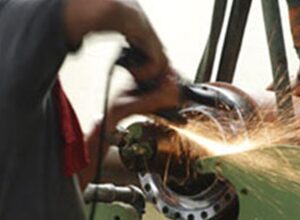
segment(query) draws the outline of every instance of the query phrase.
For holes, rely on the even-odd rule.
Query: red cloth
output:
[[[64,172],[66,176],[70,176],[79,171],[88,165],[90,161],[87,147],[84,141],[83,133],[82,131],[76,114],[63,90],[63,89],[59,80],[57,80],[54,86],[53,92],[57,103],[60,123],[60,132],[64,142]]]

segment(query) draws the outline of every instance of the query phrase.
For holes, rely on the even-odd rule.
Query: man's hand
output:
[[[157,78],[159,74],[164,73],[169,64],[163,51],[163,47],[160,41],[143,11],[137,2],[133,0],[72,0],[67,3],[65,11],[65,28],[71,44],[75,45],[79,44],[83,37],[89,32],[102,31],[115,31],[123,34],[126,38],[129,44],[141,50],[148,57],[148,63],[141,68],[132,71],[134,78],[139,82]]]
[[[128,92],[121,97],[110,109],[108,114],[106,132],[113,132],[118,122],[122,119],[133,114],[142,114],[153,113],[159,110],[178,106],[180,101],[180,96],[176,81],[169,66],[168,61],[164,53],[162,44],[159,39],[141,8],[136,1],[132,0],[71,0],[66,5],[64,17],[66,33],[71,44],[78,45],[86,34],[90,32],[105,31],[115,31],[123,34],[130,45],[140,50],[147,56],[147,64],[129,70],[137,82],[146,82],[150,80],[160,79],[159,86],[155,91],[144,93]],[[89,167],[79,173],[80,181],[83,189],[88,182],[90,182],[96,171],[97,157],[97,148],[99,144],[99,134],[101,126],[98,124],[87,138],[86,141],[89,146],[91,159],[91,163]],[[104,157],[107,151],[109,145],[106,143],[102,152]]]
[[[128,91],[118,98],[115,103],[110,109],[108,116],[109,125],[107,130],[112,131],[120,120],[130,115],[135,114],[145,114],[158,112],[160,110],[174,108],[179,106],[181,99],[178,85],[176,80],[173,75],[169,75],[162,79],[159,85],[155,90],[145,93],[136,93],[136,90]]]
[[[118,98],[113,106],[109,110],[107,117],[107,124],[106,131],[108,134],[114,132],[119,121],[124,118],[133,114],[143,114],[154,113],[160,110],[173,108],[179,106],[181,101],[180,94],[176,79],[171,75],[173,74],[168,74],[162,81],[157,89],[153,91],[146,93],[136,93],[136,90],[128,91],[123,94]],[[87,136],[86,141],[88,145],[91,159],[91,163],[86,169],[79,173],[80,180],[82,189],[89,183],[95,174],[96,170],[96,166],[98,157],[99,135],[101,131],[101,122],[97,123],[91,133]],[[108,150],[109,144],[105,142],[104,149],[102,149],[103,155],[100,155],[104,158]]]

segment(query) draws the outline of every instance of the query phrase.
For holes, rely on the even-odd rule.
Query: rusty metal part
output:
[[[124,147],[121,151],[121,157],[129,169],[139,173],[140,183],[143,188],[148,201],[154,203],[155,207],[167,217],[173,219],[223,219],[225,211],[236,218],[238,213],[238,199],[232,184],[221,177],[219,177],[212,173],[203,174],[199,173],[199,152],[195,152],[182,148],[179,143],[176,147],[177,141],[170,143],[170,139],[176,138],[176,133],[169,131],[149,123],[150,124],[136,124],[132,125],[131,129],[136,130],[142,129],[142,134],[138,138],[140,141],[130,145],[134,149],[127,149]],[[233,212],[228,212],[229,208]]]
[[[194,165],[190,162],[196,160],[202,156],[207,156],[205,149],[195,152],[184,146],[184,144],[194,144],[196,143],[185,142],[179,134],[173,129],[163,122],[155,118],[154,122],[142,123],[135,123],[128,128],[127,144],[121,148],[120,154],[123,161],[128,168],[136,172],[142,172],[146,171],[163,173],[168,163],[170,167],[177,168],[175,174],[179,176],[183,172],[185,177],[187,173],[192,173],[193,167],[186,169],[188,164]],[[218,138],[225,141],[237,136],[243,135],[247,135],[247,131],[251,129],[252,123],[256,124],[260,117],[255,102],[242,91],[226,83],[217,83],[213,84],[192,85],[190,89],[195,93],[199,92],[203,96],[203,92],[210,94],[211,102],[205,102],[205,105],[199,103],[187,101],[178,113],[184,118],[191,121],[200,121],[199,125],[209,126],[211,133],[218,136]],[[169,175],[173,176],[171,169]]]
[[[119,149],[115,148],[116,147],[111,147],[105,159],[104,158],[102,169],[103,169],[102,174],[101,183],[105,183],[112,182],[115,184],[120,185],[131,185],[129,184],[139,185],[139,180],[136,174],[136,173],[129,171],[128,169],[121,160],[119,153]],[[119,174],[122,173],[122,175]],[[126,178],[123,177],[125,176]]]
[[[201,173],[201,165],[199,165],[199,157],[208,155],[204,148],[198,148],[196,152],[189,147],[196,143],[190,142],[185,142],[177,132],[167,126],[168,121],[159,121],[154,117],[154,121],[139,123],[135,123],[128,127],[128,133],[124,146],[120,147],[120,155],[126,167],[135,172],[138,172],[141,184],[148,199],[155,204],[156,208],[163,213],[169,218],[174,219],[223,219],[225,214],[232,215],[231,220],[236,219],[238,215],[238,198],[233,186],[225,179],[217,174],[211,173],[205,174]],[[193,96],[198,93],[203,97],[210,97],[211,100],[206,100],[204,104],[199,101],[194,97],[186,102],[177,113],[188,121],[196,121],[202,124],[206,124],[211,132],[218,135],[218,137],[224,141],[242,135],[247,139],[247,132],[251,127],[251,123],[256,123],[260,118],[256,103],[242,91],[230,85],[222,83],[209,84],[193,85],[189,88]]]

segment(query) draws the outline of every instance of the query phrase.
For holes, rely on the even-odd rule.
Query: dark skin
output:
[[[87,33],[94,32],[109,31],[113,31],[121,33],[131,45],[139,49],[144,52],[148,59],[148,63],[141,68],[131,71],[135,79],[140,81],[144,81],[155,78],[165,70],[168,66],[167,58],[163,50],[163,47],[159,39],[143,11],[136,1],[130,0],[71,0],[67,5],[65,11],[65,28],[69,37],[69,40],[75,45],[77,45]]]
[[[109,109],[108,116],[107,118],[108,122],[106,130],[109,134],[115,131],[116,126],[120,120],[130,115],[135,114],[144,114],[157,112],[161,109],[172,108],[178,106],[180,101],[178,89],[176,85],[171,77],[166,77],[160,85],[158,89],[149,93],[141,95],[130,95],[131,92],[127,91],[124,95],[119,97],[118,100],[115,100],[115,104]],[[96,170],[98,155],[99,136],[101,125],[101,121],[95,124],[95,126],[91,133],[86,137],[86,141],[89,147],[91,161],[90,165],[80,172],[78,176],[79,176],[81,188],[84,190],[87,184],[91,181],[95,174]],[[109,144],[105,142],[102,157],[102,162],[109,148]]]
[[[148,80],[159,79],[159,85],[156,89],[145,94],[141,94],[134,92],[126,92],[119,97],[109,109],[108,113],[106,130],[109,134],[114,131],[116,126],[121,119],[133,114],[140,114],[153,113],[161,109],[171,108],[179,105],[179,93],[173,71],[169,65],[167,58],[163,50],[163,46],[143,11],[136,1],[128,0],[124,1],[118,0],[70,0],[65,7],[65,28],[71,44],[76,45],[90,32],[113,31],[118,32],[124,35],[129,44],[139,49],[148,57],[148,63],[140,67],[130,70],[134,80],[140,82],[147,82]],[[91,162],[89,166],[81,171],[78,175],[80,180],[81,187],[83,190],[95,175],[98,156],[99,137],[101,122],[96,122],[94,128],[91,133],[87,135],[86,140],[89,147]],[[109,146],[106,142],[101,156],[105,157]]]

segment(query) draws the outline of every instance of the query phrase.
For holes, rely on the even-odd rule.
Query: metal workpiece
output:
[[[216,112],[225,112],[229,117],[222,117],[230,120],[231,121],[235,121],[232,119],[238,119],[245,122],[245,126],[249,129],[249,125],[250,126],[261,119],[260,113],[256,102],[246,93],[230,84],[221,82],[214,82],[216,83],[195,84],[188,86],[185,93],[186,95],[186,100],[190,100],[194,102],[191,107],[194,108],[203,107],[207,108],[208,107],[212,108]],[[181,110],[182,113],[187,110]]]
[[[128,169],[134,172],[158,172],[162,174],[164,173],[164,169],[167,165],[169,156],[173,154],[174,158],[173,162],[182,164],[178,154],[174,153],[175,146],[170,145],[170,139],[175,136],[176,136],[176,132],[169,129],[164,126],[158,125],[151,122],[145,123],[135,123],[128,127],[129,134],[125,139],[127,143],[125,146],[120,147],[120,155],[123,162]],[[175,175],[179,174],[177,171]]]
[[[237,219],[238,213],[238,209],[237,196],[235,190],[229,182],[223,179],[213,178],[210,186],[200,191],[201,186],[198,184],[199,191],[194,194],[188,195],[182,195],[168,187],[166,187],[161,178],[155,174],[140,174],[139,177],[147,199],[153,203],[159,212],[163,213],[167,217],[171,219],[196,220],[201,220],[212,219],[216,220],[227,219]],[[224,216],[224,212],[229,209],[233,210],[229,215]],[[235,207],[232,207],[233,203]]]
[[[98,202],[105,203],[120,202],[131,205],[133,207],[137,210],[140,215],[142,215],[145,211],[145,201],[143,192],[138,187],[131,185],[126,187],[122,186],[123,187],[112,185],[114,184],[89,184],[85,190],[84,195],[84,199],[85,203]]]
[[[186,101],[176,113],[185,119],[181,125],[176,119],[174,123],[170,117],[166,119],[156,116],[149,116],[149,120],[145,122],[137,122],[130,125],[127,129],[128,133],[124,138],[124,144],[119,147],[121,159],[128,169],[139,174],[139,178],[147,200],[153,203],[156,208],[167,217],[171,219],[193,220],[216,219],[237,219],[239,211],[239,198],[235,188],[228,180],[218,173],[214,172],[203,172],[201,165],[202,158],[210,156],[205,147],[201,147],[201,143],[197,143],[197,150],[191,150],[196,143],[186,141],[174,127],[183,128],[194,122],[199,125],[207,125],[205,134],[208,138],[212,133],[217,138],[225,142],[235,137],[242,136],[246,139],[252,123],[257,123],[260,118],[256,103],[242,91],[226,83],[217,83],[213,84],[204,84],[192,85],[185,88]]]
[[[178,84],[184,103],[178,108],[152,114],[147,122],[138,122],[128,126],[128,133],[124,136],[122,144],[118,144],[121,159],[125,166],[131,171],[138,173],[140,183],[146,197],[157,209],[169,219],[186,220],[233,220],[240,219],[244,220],[263,219],[298,219],[300,204],[299,179],[296,167],[299,167],[299,158],[294,156],[299,154],[299,147],[289,146],[269,146],[269,136],[261,141],[259,148],[242,148],[242,152],[212,154],[206,146],[213,146],[214,142],[205,141],[211,138],[228,143],[232,140],[239,139],[251,142],[255,136],[255,132],[260,132],[264,134],[267,130],[265,122],[281,125],[286,125],[294,120],[294,112],[280,14],[278,0],[261,0],[273,75],[273,86],[276,96],[277,114],[272,113],[264,100],[263,107],[259,110],[257,103],[244,92],[229,84],[233,81],[235,71],[252,0],[234,0],[231,10],[220,59],[216,80],[222,82],[199,84]],[[216,0],[210,33],[195,79],[196,83],[210,82],[211,78],[214,62],[228,2]],[[127,49],[122,54],[117,64],[129,69],[130,66],[143,65],[147,60],[140,51]],[[197,128],[205,138],[194,141],[185,141],[183,129],[187,128],[190,124],[206,126],[206,129]],[[143,93],[155,89],[159,83],[159,78],[146,83],[136,82]],[[293,144],[297,142],[295,138],[288,137]]]

